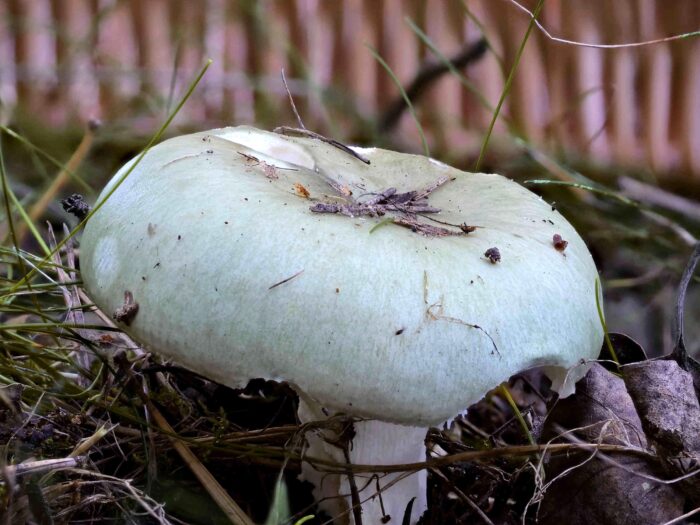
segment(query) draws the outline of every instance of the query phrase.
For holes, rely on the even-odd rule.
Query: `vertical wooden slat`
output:
[[[98,33],[94,60],[99,75],[100,99],[100,104],[106,118],[119,115],[126,102],[140,95],[140,83],[137,66],[138,62],[137,56],[138,52],[129,5],[123,2],[116,3],[110,0],[99,0],[98,7],[103,16]]]
[[[645,146],[647,164],[656,170],[662,170],[670,167],[672,162],[671,147],[668,139],[671,96],[670,77],[672,73],[672,62],[670,52],[666,43],[646,47],[640,51],[640,84],[638,88],[641,94],[641,107],[643,123],[641,140]],[[651,0],[640,0],[640,35],[642,39],[652,39],[658,37],[660,33],[656,24],[659,4]]]
[[[571,149],[574,143],[573,124],[575,114],[570,95],[573,61],[573,47],[559,44],[545,38],[542,43],[544,61],[548,65],[545,75],[549,97],[547,120],[545,124],[544,137],[550,147],[558,148]],[[546,3],[542,12],[541,19],[550,32],[556,35],[566,35],[569,28],[569,20],[564,13],[565,9],[560,2]]]
[[[282,3],[272,0],[268,0],[260,14],[264,21],[260,30],[259,43],[256,50],[260,57],[261,71],[258,73],[264,77],[264,85],[261,85],[261,95],[265,95],[266,124],[270,126],[285,125],[297,126],[281,77],[282,68],[284,70],[288,85],[303,120],[313,127],[313,118],[308,109],[309,105],[308,92],[310,87],[305,79],[305,72],[308,67],[307,53],[303,50],[307,47],[306,36],[303,32],[303,23],[299,22],[297,4],[293,2]]]
[[[693,159],[696,154],[690,144],[693,140],[693,133],[697,137],[698,128],[697,123],[700,118],[700,113],[697,99],[700,92],[699,87],[693,78],[698,69],[699,48],[697,39],[690,39],[669,44],[669,50],[671,54],[672,68],[669,121],[669,139],[672,149],[672,155],[679,160],[678,167],[686,169],[693,165]],[[664,34],[670,34],[676,31],[688,32],[697,29],[692,23],[700,12],[700,7],[695,0],[678,0],[674,5],[674,9],[667,9],[662,11],[659,22],[659,26]]]
[[[95,48],[95,39],[98,28],[93,26],[99,19],[93,9],[93,2],[86,0],[53,0],[54,30],[57,68],[58,76],[58,99],[56,104],[69,114],[74,113],[81,121],[100,116],[98,81],[91,56]]]
[[[17,88],[15,50],[15,33],[13,28],[15,23],[14,13],[12,7],[12,2],[0,2],[0,64],[2,64],[0,71],[0,101],[2,105],[0,109],[0,122],[5,124],[11,113],[11,109],[15,107],[17,103]]]
[[[226,36],[226,53],[227,69],[230,73],[231,82],[228,86],[227,100],[231,103],[233,112],[231,116],[232,123],[241,124],[252,124],[255,120],[255,98],[247,77],[251,74],[250,65],[250,48],[254,43],[246,29],[250,18],[239,3],[229,6]]]
[[[681,121],[679,127],[684,131],[680,139],[684,166],[689,176],[692,172],[696,177],[700,176],[700,58],[700,41],[695,40],[687,49],[686,54],[688,59],[683,80],[683,93],[680,99],[680,105],[684,110],[680,118]]]
[[[481,60],[469,68],[468,75],[477,89],[492,108],[496,105],[501,90],[503,86],[503,76],[499,61],[490,49]],[[468,129],[475,130],[479,136],[489,124],[492,109],[484,107],[477,96],[465,90],[463,98],[463,120]],[[489,23],[485,4],[488,0],[467,3],[475,17],[483,23]],[[481,30],[475,22],[467,18],[465,22],[465,33],[467,41],[474,41],[482,36]],[[500,56],[502,52],[501,40],[495,32],[487,30],[487,36],[495,48],[495,52]],[[475,141],[479,142],[481,137],[477,136]]]
[[[15,38],[15,57],[18,98],[22,100],[25,107],[30,108],[35,115],[42,111],[42,116],[50,120],[52,116],[47,113],[48,107],[46,98],[55,87],[56,81],[56,72],[55,49],[53,40],[50,4],[43,0],[8,0]]]
[[[398,0],[385,0],[381,5],[381,11],[376,15],[379,19],[378,32],[378,50],[386,62],[391,65],[393,72],[404,85],[411,80],[419,65],[418,39],[408,27],[405,21],[406,16],[411,18],[420,25],[420,14],[416,10],[415,3]],[[377,100],[382,109],[398,95],[398,90],[389,75],[379,74]]]
[[[329,11],[321,9],[320,0],[297,0],[296,11],[296,33],[299,39],[300,50],[306,62],[306,79],[308,84],[307,95],[307,114],[302,118],[313,127],[329,129],[330,121],[321,96],[324,86],[328,86],[333,76],[332,67],[328,59],[332,57],[334,41],[329,35],[330,20],[327,16]],[[309,23],[312,19],[315,23]]]
[[[639,50],[628,48],[610,50],[605,53],[608,71],[606,87],[606,99],[610,101],[609,126],[613,158],[618,162],[638,158],[640,154],[636,131],[639,121],[639,95],[634,85],[639,62]],[[634,29],[636,25],[632,5],[614,0],[607,0],[604,11],[612,16],[603,17],[606,41],[611,42],[626,42],[635,41],[638,37]]]
[[[543,65],[541,36],[537,30],[533,29],[526,44],[517,68],[509,98],[510,113],[518,128],[529,140],[536,144],[543,140],[543,127],[547,119],[548,89],[547,83],[542,80],[546,77]],[[516,52],[524,40],[530,21],[529,17],[518,11],[509,8],[508,15],[503,17],[500,29],[509,36],[507,45],[510,52],[508,67],[513,67]]]
[[[369,20],[364,8],[365,4],[364,0],[347,0],[341,3],[342,7],[341,45],[345,52],[345,59],[340,66],[340,77],[350,92],[355,94],[357,98],[357,106],[361,113],[368,116],[376,114],[378,107],[377,99],[378,69],[377,63],[365,46],[365,42],[377,47],[376,35],[372,27],[372,21]],[[371,4],[371,0],[366,0]]]
[[[184,89],[202,66],[207,56],[206,50],[205,29],[205,19],[208,12],[208,0],[203,0],[199,2],[192,2],[188,0],[169,0],[168,5],[168,21],[169,29],[168,36],[172,63],[168,66],[167,75],[167,94],[170,99],[171,111],[173,102],[181,96]],[[179,121],[204,121],[206,113],[207,90],[205,86],[209,76],[209,71],[198,88],[178,116]],[[172,86],[172,67],[177,67],[174,86]]]
[[[418,38],[410,29],[405,21],[406,17],[410,18],[415,23],[422,26],[425,19],[423,10],[424,2],[393,0],[387,0],[382,4],[381,21],[381,30],[379,36],[379,50],[384,59],[391,65],[393,71],[404,87],[410,82],[420,66],[422,61],[421,50],[423,46]],[[381,111],[385,111],[389,104],[399,97],[400,93],[392,79],[383,70],[379,73],[377,100]],[[396,135],[402,137],[410,144],[419,145],[420,138],[415,123],[406,110],[395,128]]]
[[[138,50],[138,61],[143,91],[156,99],[163,100],[167,97],[170,78],[174,62],[169,37],[169,29],[164,22],[169,19],[168,12],[168,0],[130,0],[132,18]]]
[[[216,120],[220,117],[220,109],[224,103],[225,49],[226,17],[226,0],[207,0],[204,15],[204,47],[206,56],[213,61],[199,87],[198,94],[204,101],[205,117],[209,122]]]
[[[71,13],[71,6],[62,0],[52,0],[50,4],[52,11],[54,35],[54,42],[56,57],[57,84],[54,102],[58,106],[64,108],[68,108],[74,105],[75,101],[71,98],[70,87],[74,83],[73,62],[73,57],[71,53],[73,39],[69,30],[69,20]]]
[[[571,94],[571,100],[579,100],[577,115],[579,124],[577,138],[579,142],[578,146],[580,151],[594,154],[598,160],[607,160],[609,152],[607,141],[607,117],[605,95],[606,84],[603,75],[603,61],[605,51],[600,49],[580,46],[576,48],[576,59],[577,71],[575,92]],[[576,20],[576,38],[581,41],[594,43],[601,42],[600,31],[595,19],[596,10],[600,8],[598,1],[594,5],[581,6],[571,11]]]
[[[494,52],[501,58],[502,64],[492,59],[491,67],[487,69],[477,66],[474,70],[474,78],[477,79],[477,84],[486,96],[494,110],[504,89],[505,81],[512,63],[512,57],[507,54],[508,39],[509,35],[501,30],[504,7],[488,0],[483,0],[470,6],[484,27]],[[491,121],[493,114],[492,110],[483,109],[485,118],[482,134]],[[494,130],[498,134],[502,133],[507,129],[503,122],[503,118],[499,117]],[[510,118],[509,102],[507,98],[501,109],[501,115],[505,115]],[[482,77],[481,72],[487,73]]]
[[[303,120],[311,127],[315,127],[311,111],[312,101],[309,92],[311,88],[308,81],[308,76],[310,72],[308,69],[308,45],[307,33],[304,28],[305,24],[303,17],[298,16],[300,0],[296,0],[287,2],[287,9],[286,14],[290,47],[287,58],[289,64],[289,68],[288,74],[300,81],[299,84],[302,89],[296,99],[297,108]]]
[[[428,126],[435,148],[444,149],[449,142],[452,135],[450,128],[456,128],[461,120],[461,107],[462,99],[460,82],[451,74],[446,74],[432,87],[421,102],[421,118]],[[444,55],[448,57],[453,56],[462,46],[461,35],[456,34],[449,17],[459,16],[440,0],[428,0],[426,4],[425,31],[431,40]],[[437,61],[431,52],[426,52],[427,60]]]

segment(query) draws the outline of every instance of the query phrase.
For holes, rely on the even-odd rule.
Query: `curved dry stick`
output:
[[[429,63],[422,66],[414,78],[404,90],[409,100],[415,102],[426,89],[446,73],[450,71],[450,66],[457,69],[461,69],[478,60],[484,55],[488,48],[487,42],[484,37],[474,42],[466,45],[454,56],[448,60],[449,65],[443,62]],[[394,128],[407,107],[403,96],[398,96],[394,101],[390,103],[385,111],[378,120],[378,128],[380,132],[387,132]]]
[[[697,266],[700,261],[700,242],[697,242],[681,278],[674,317],[673,330],[673,337],[675,341],[675,346],[670,356],[674,358],[682,369],[688,371],[689,366],[695,368],[700,372],[700,364],[688,357],[684,341],[684,313],[685,299],[688,287]]]

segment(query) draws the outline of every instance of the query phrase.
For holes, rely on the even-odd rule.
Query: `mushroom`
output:
[[[148,152],[130,174],[133,160],[114,176],[100,200],[128,173],[127,178],[87,223],[81,243],[82,275],[89,294],[105,312],[123,309],[125,293],[139,309],[124,329],[148,347],[213,380],[238,389],[255,377],[289,382],[300,396],[299,418],[304,422],[344,413],[355,417],[354,434],[347,457],[322,428],[308,435],[310,457],[362,464],[401,464],[425,460],[426,429],[450,420],[512,374],[543,365],[560,395],[572,393],[574,383],[589,370],[584,361],[596,358],[603,338],[596,305],[596,268],[587,248],[572,226],[543,199],[500,175],[462,172],[429,158],[377,149],[347,148],[318,136],[294,136],[235,126],[168,139]],[[426,510],[426,471],[374,477],[370,474],[324,475],[306,464],[304,473],[317,482],[317,497],[332,497],[339,520],[354,521],[349,497],[351,480],[358,490],[364,524],[400,522],[411,500],[411,524]],[[565,255],[551,244],[555,233],[568,241]],[[495,247],[500,255],[497,265],[483,255]]]

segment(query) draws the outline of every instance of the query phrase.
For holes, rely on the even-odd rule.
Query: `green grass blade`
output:
[[[607,326],[603,313],[600,299],[601,295],[601,286],[599,278],[596,278],[595,283],[595,289],[596,307],[600,322],[604,332],[604,337],[607,348],[614,361],[619,367],[620,363],[610,339],[608,331]]]
[[[373,56],[387,72],[398,89],[406,104],[418,130],[421,140],[423,149],[425,156],[430,156],[430,153],[426,138],[422,126],[417,117],[414,107],[400,82],[391,68],[373,47],[366,43],[367,48],[369,49]]]
[[[538,0],[536,7],[525,34],[516,54],[515,60],[507,78],[501,95],[494,111],[487,133],[485,137],[477,160],[474,167],[474,171],[477,172],[480,170],[495,124],[498,118],[504,102],[511,89],[515,74],[527,42],[532,31],[535,26],[535,22],[544,4],[544,0]]]
[[[60,170],[65,170],[71,179],[82,188],[85,193],[91,195],[95,193],[94,189],[77,174],[70,170],[66,170],[65,166],[62,162],[31,142],[23,136],[11,129],[3,125],[0,125],[0,131],[15,139],[33,152],[39,154]]]
[[[279,474],[274,490],[273,497],[269,513],[264,525],[283,525],[287,523],[291,514],[289,502],[287,486],[281,473]]]

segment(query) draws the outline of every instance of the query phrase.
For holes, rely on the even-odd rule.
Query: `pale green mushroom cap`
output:
[[[462,172],[428,158],[377,149],[356,150],[371,162],[370,166],[335,146],[313,138],[289,137],[245,127],[220,129],[174,138],[153,148],[86,226],[81,245],[82,275],[88,292],[108,314],[120,308],[129,290],[140,307],[127,331],[150,348],[218,382],[237,388],[258,377],[290,382],[326,408],[413,426],[437,424],[454,416],[511,375],[537,365],[553,365],[569,370],[564,391],[588,369],[579,363],[598,357],[603,335],[596,307],[596,268],[583,241],[568,222],[539,197],[503,176]],[[427,216],[446,223],[479,226],[473,233],[450,236],[428,236],[394,224],[377,225],[391,216],[363,217],[313,213],[309,208],[317,202],[342,203],[344,190],[360,201],[393,186],[400,192],[423,189],[445,175],[453,179],[430,194],[428,203],[442,212],[419,217],[420,222],[458,232],[459,228],[431,222]],[[494,265],[483,254],[490,248],[498,247],[502,260]],[[563,253],[553,246],[554,233],[569,242]],[[105,193],[134,162],[117,173]],[[335,191],[327,181],[333,179],[341,191]]]

